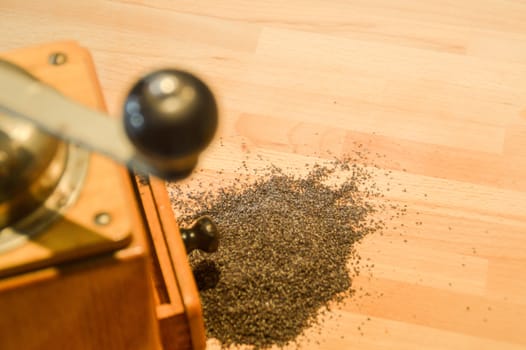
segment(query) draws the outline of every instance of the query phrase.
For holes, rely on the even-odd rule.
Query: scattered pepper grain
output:
[[[202,185],[188,193],[186,188],[173,183],[168,186],[174,209],[182,226],[187,225],[197,217],[207,215],[214,220],[221,235],[219,250],[210,255],[195,250],[189,258],[200,291],[207,335],[220,341],[225,348],[231,345],[252,345],[256,349],[268,348],[274,345],[283,346],[295,340],[305,330],[318,322],[321,310],[326,310],[336,303],[353,294],[352,277],[359,274],[359,268],[349,262],[360,260],[353,245],[369,234],[381,231],[386,224],[373,214],[386,208],[378,203],[379,193],[367,168],[356,164],[347,158],[323,164],[313,164],[305,177],[287,173],[275,165],[256,172],[256,179],[240,176],[235,183],[211,190]],[[246,169],[247,163],[243,162],[242,167]]]

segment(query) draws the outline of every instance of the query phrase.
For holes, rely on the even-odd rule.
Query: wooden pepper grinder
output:
[[[197,163],[198,155],[211,141],[217,126],[217,106],[212,93],[203,82],[190,73],[173,69],[159,70],[146,75],[133,85],[124,103],[122,121],[106,116],[93,64],[88,51],[72,42],[59,42],[0,54],[0,150],[8,158],[0,161],[0,185],[4,184],[0,207],[0,349],[13,349],[203,349],[205,345],[204,328],[198,294],[187,260],[183,236],[187,252],[193,249],[216,250],[218,243],[217,230],[209,218],[200,219],[180,237],[163,180],[187,177]],[[124,168],[134,169],[149,180],[143,183]],[[8,189],[23,180],[22,188],[30,188],[27,193]],[[20,169],[24,177],[13,176],[11,169]]]

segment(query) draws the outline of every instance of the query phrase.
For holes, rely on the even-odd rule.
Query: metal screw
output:
[[[106,212],[101,212],[97,214],[96,214],[94,218],[94,222],[98,225],[103,226],[108,225],[111,221],[112,220],[111,215]]]
[[[56,203],[59,208],[66,206],[67,202],[68,202],[68,198],[67,194],[62,193],[60,194],[61,196],[57,199]]]
[[[67,57],[64,53],[60,52],[57,52],[50,55],[48,61],[51,65],[55,65],[57,66],[65,64],[67,61]]]

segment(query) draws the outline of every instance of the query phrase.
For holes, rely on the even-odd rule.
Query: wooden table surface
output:
[[[167,65],[190,69],[204,78],[216,91],[222,107],[220,132],[223,148],[217,139],[203,157],[201,168],[234,170],[244,156],[244,147],[263,154],[277,164],[292,163],[352,151],[355,140],[386,157],[380,167],[392,170],[393,186],[386,195],[392,201],[409,206],[402,237],[396,230],[368,237],[359,247],[360,255],[374,263],[371,278],[367,273],[353,282],[365,295],[347,301],[336,317],[323,323],[322,334],[307,332],[312,341],[305,344],[306,349],[520,349],[526,348],[526,2],[518,0],[376,0],[228,1],[184,0],[38,1],[0,0],[0,51],[61,39],[74,39],[92,51],[110,111],[117,116],[126,90],[138,74],[152,68]]]

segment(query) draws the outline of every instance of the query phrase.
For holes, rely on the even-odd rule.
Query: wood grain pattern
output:
[[[176,221],[174,217],[165,185],[165,181],[155,178],[151,178],[150,182],[152,193],[163,229],[165,236],[165,241],[171,257],[170,261],[178,283],[179,293],[183,303],[191,338],[192,349],[197,350],[205,348],[206,339],[202,311],[196,284],[188,262],[186,250]]]
[[[53,349],[66,348],[87,350],[96,349],[160,349],[157,321],[151,301],[152,286],[137,276],[145,276],[147,280],[149,274],[148,261],[142,250],[135,248],[134,252],[126,259],[116,259],[111,256],[100,257],[79,263],[44,269],[2,281],[0,303],[2,314],[0,318],[1,333],[0,344],[1,348],[6,350],[27,349]]]
[[[156,309],[159,322],[162,341],[164,350],[204,349],[206,340],[201,306],[197,289],[187,258],[186,250],[168,199],[164,181],[151,177],[146,182],[137,177],[137,190],[140,197],[144,215],[148,223],[148,233],[152,249],[154,269],[154,281],[156,292]]]
[[[408,205],[408,215],[398,220],[406,229],[369,237],[358,247],[362,257],[375,265],[371,272],[353,281],[362,294],[351,299],[322,326],[322,334],[309,330],[306,349],[421,349],[518,349],[526,347],[526,66],[526,3],[515,0],[416,1],[412,0],[318,0],[288,1],[127,0],[72,2],[56,0],[51,8],[47,2],[4,0],[0,2],[1,50],[54,39],[58,36],[73,38],[91,49],[112,114],[119,115],[125,91],[136,75],[157,66],[176,65],[196,72],[210,83],[221,101],[222,115],[219,137],[203,156],[199,167],[209,172],[224,168],[224,178],[232,176],[248,152],[259,153],[279,165],[301,165],[305,162],[353,151],[358,141],[372,152],[388,156],[377,160],[382,169],[376,176],[379,183],[387,187],[383,169],[393,170],[388,200]]]

